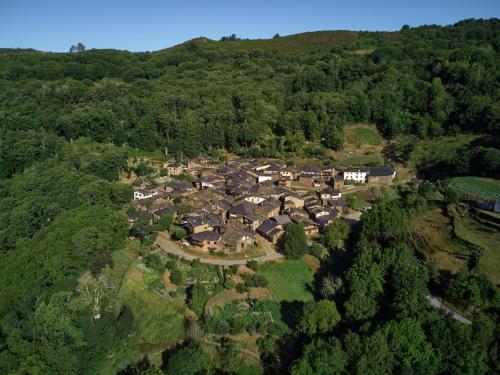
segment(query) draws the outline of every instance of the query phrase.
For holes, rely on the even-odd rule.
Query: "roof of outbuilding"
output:
[[[217,242],[221,240],[222,236],[221,234],[211,231],[204,231],[202,232],[194,233],[191,238],[195,241],[201,242],[206,241],[210,241]]]
[[[370,167],[369,170],[369,175],[372,176],[379,177],[386,176],[390,176],[394,174],[394,170],[392,167],[388,166],[385,166],[381,167]]]

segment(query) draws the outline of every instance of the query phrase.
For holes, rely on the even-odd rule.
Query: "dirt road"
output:
[[[245,265],[248,261],[252,259],[262,263],[265,262],[282,259],[285,257],[281,254],[276,252],[272,252],[262,256],[253,258],[235,259],[218,259],[197,257],[187,253],[176,243],[165,236],[165,235],[159,234],[158,235],[155,241],[155,245],[162,250],[167,253],[178,256],[187,260],[199,259],[201,263],[226,266],[235,265]]]

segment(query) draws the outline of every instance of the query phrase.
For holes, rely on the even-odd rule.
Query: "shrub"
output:
[[[237,292],[243,294],[241,293],[245,293],[249,290],[248,289],[245,285],[246,284],[241,283],[238,283],[236,286],[236,290]]]
[[[251,275],[247,274],[243,274],[243,278],[245,282],[245,286],[249,288],[250,287],[265,287],[268,285],[268,281],[263,275],[259,274]]]
[[[158,271],[162,271],[163,269],[163,265],[160,258],[158,254],[152,253],[153,254],[149,254],[144,258],[144,262],[147,267],[150,268],[154,269]]]
[[[247,267],[255,271],[258,271],[258,262],[256,260],[252,259],[253,260],[249,260],[246,265],[247,265]]]
[[[171,270],[170,278],[171,282],[177,285],[181,285],[183,283],[184,277],[182,271],[177,268],[175,268]]]
[[[317,242],[315,242],[310,246],[309,250],[310,254],[314,256],[320,260],[324,260],[328,255],[328,250],[321,244]]]
[[[185,229],[180,227],[177,227],[174,231],[174,238],[178,240],[182,240],[185,239],[187,234],[186,233]]]

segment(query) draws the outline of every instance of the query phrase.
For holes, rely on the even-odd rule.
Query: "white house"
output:
[[[250,195],[246,197],[243,199],[247,202],[255,204],[259,204],[266,200],[267,199],[261,196],[255,195]]]
[[[272,181],[272,176],[266,175],[258,175],[258,183],[264,182],[267,181]]]
[[[345,182],[346,181],[352,181],[360,183],[364,183],[367,182],[368,178],[369,170],[368,168],[350,168],[345,170],[343,174]]]
[[[134,200],[138,200],[147,199],[157,195],[157,193],[158,192],[145,189],[141,189],[143,190],[134,191]]]

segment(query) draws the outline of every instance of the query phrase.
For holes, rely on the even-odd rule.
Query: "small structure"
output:
[[[190,240],[193,245],[198,246],[204,251],[208,251],[212,249],[216,250],[221,248],[222,244],[221,243],[222,235],[218,233],[211,231],[205,231],[201,232],[195,233],[191,236]]]
[[[369,169],[364,167],[360,167],[358,168],[349,168],[345,170],[344,170],[343,174],[345,182],[346,181],[351,181],[359,183],[365,183],[367,182],[367,178],[369,171]]]
[[[156,193],[158,192],[148,189],[142,189],[140,190],[134,191],[134,200],[142,200],[151,198],[159,193]]]
[[[344,187],[344,176],[342,175],[337,175],[330,179],[329,183],[334,189],[339,190],[343,189]]]
[[[255,243],[255,238],[256,232],[245,226],[229,226],[225,228],[225,232],[222,234],[221,243],[231,252],[239,252],[245,249],[246,247]]]
[[[368,182],[370,184],[379,184],[388,185],[392,184],[392,182],[396,174],[396,172],[392,167],[388,166],[381,167],[369,167]]]
[[[324,201],[339,199],[341,198],[341,194],[340,190],[337,190],[331,187],[332,186],[328,186],[321,191],[320,191],[319,195],[321,200]]]
[[[273,244],[276,244],[281,237],[282,237],[285,232],[280,224],[273,220],[268,219],[260,225],[257,229],[257,233],[258,233],[267,240]]]
[[[175,162],[165,165],[169,175],[180,175],[183,171],[184,166],[181,163]]]
[[[210,224],[204,217],[200,216],[194,216],[190,214],[190,215],[184,217],[184,227],[185,225],[187,231],[192,234],[199,233],[207,231],[211,231],[214,229]]]

